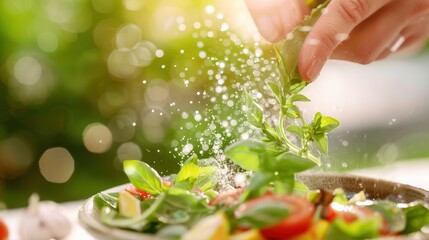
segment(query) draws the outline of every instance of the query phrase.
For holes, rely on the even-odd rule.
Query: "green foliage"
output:
[[[249,123],[261,131],[264,135],[262,139],[265,142],[275,147],[271,148],[278,154],[287,153],[291,152],[297,156],[310,159],[320,165],[320,159],[316,158],[311,152],[311,144],[313,143],[324,154],[328,154],[328,140],[327,133],[339,126],[339,121],[329,116],[324,116],[320,113],[316,113],[312,122],[308,124],[303,117],[301,109],[296,103],[299,102],[307,102],[311,100],[300,92],[308,85],[300,76],[297,65],[298,57],[299,52],[308,32],[301,29],[304,27],[311,27],[320,16],[323,8],[326,6],[327,2],[312,10],[311,16],[306,17],[303,24],[297,27],[290,33],[292,37],[286,39],[283,43],[280,52],[275,47],[280,77],[278,83],[273,82],[269,82],[268,86],[275,98],[280,110],[278,114],[278,124],[276,125],[267,121],[264,115],[264,111],[254,98],[253,100],[245,89],[245,98],[247,114]],[[300,145],[295,144],[287,133],[291,133],[300,140]],[[248,164],[253,164],[253,168],[256,168],[255,159],[257,158],[252,158]],[[242,160],[237,160],[237,164],[242,166],[244,156]],[[297,120],[301,124],[292,124]],[[288,155],[289,159],[292,156]]]

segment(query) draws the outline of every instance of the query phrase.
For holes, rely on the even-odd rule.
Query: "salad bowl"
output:
[[[354,175],[349,174],[335,173],[307,172],[296,175],[296,179],[302,182],[311,190],[323,189],[328,191],[332,191],[337,188],[342,188],[348,194],[352,195],[363,190],[368,199],[375,200],[389,200],[396,203],[408,203],[417,201],[429,203],[429,192],[419,188],[408,185],[379,179]],[[100,220],[99,212],[94,203],[94,195],[86,200],[79,210],[78,216],[80,224],[93,236],[97,239],[110,240],[116,239],[127,240],[164,240],[156,235],[145,234],[117,228],[113,228],[103,224]],[[419,233],[400,238],[401,239],[429,239],[429,235]],[[119,192],[125,189],[125,184],[102,191],[105,193]]]

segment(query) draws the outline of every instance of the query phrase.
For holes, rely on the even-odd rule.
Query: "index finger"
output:
[[[301,76],[308,81],[314,80],[327,60],[331,55],[336,47],[343,41],[347,39],[348,35],[356,26],[392,0],[332,0],[330,2],[308,35],[301,50],[298,62]]]
[[[297,25],[302,22],[304,16],[309,13],[309,9],[304,0],[245,0],[246,5],[261,35],[267,40],[271,42],[275,42],[284,39],[287,33],[293,29]]]

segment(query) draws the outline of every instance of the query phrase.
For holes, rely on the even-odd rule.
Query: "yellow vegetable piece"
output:
[[[204,218],[195,225],[187,232],[183,235],[182,240],[229,240],[229,223],[224,213],[222,211]]]
[[[140,201],[127,191],[123,191],[119,193],[118,203],[119,209],[119,213],[124,216],[126,217],[130,217],[130,218],[138,216],[141,214],[141,210]]]
[[[317,221],[319,222],[314,223],[312,227],[307,231],[299,235],[292,238],[289,239],[291,240],[322,240],[328,229],[330,224],[328,221],[322,220]]]
[[[264,240],[264,239],[260,233],[257,229],[252,229],[244,232],[236,233],[230,236],[229,240]]]

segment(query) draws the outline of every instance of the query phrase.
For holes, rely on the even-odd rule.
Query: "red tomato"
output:
[[[126,191],[130,193],[135,196],[137,196],[143,199],[146,199],[153,198],[153,195],[143,190],[136,188],[133,184],[129,184],[125,187],[125,191]],[[163,180],[162,183],[165,186],[167,186],[170,187],[174,185],[171,182]]]
[[[285,204],[290,211],[289,215],[284,219],[274,225],[260,229],[261,234],[267,239],[287,239],[305,232],[312,226],[313,216],[315,209],[314,205],[309,202],[304,198],[296,196],[290,196],[286,195],[282,196],[272,195],[267,195],[251,200],[242,204],[235,212],[235,216],[238,217],[250,209],[257,204],[263,201],[277,202],[280,204]]]
[[[149,193],[145,191],[141,190],[137,188],[132,184],[128,184],[125,188],[125,192],[126,191],[130,193],[135,196],[142,197],[140,198],[145,199],[152,198],[153,196]]]
[[[6,225],[2,220],[1,218],[0,220],[0,240],[6,240],[8,237],[8,229]]]

